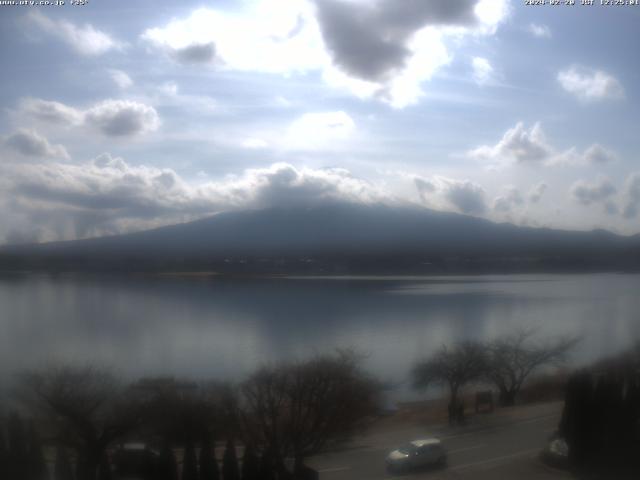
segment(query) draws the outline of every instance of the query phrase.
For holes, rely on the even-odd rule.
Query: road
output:
[[[572,478],[566,474],[550,468],[538,461],[538,455],[557,426],[561,410],[561,403],[552,403],[501,410],[495,413],[474,416],[469,425],[462,427],[435,426],[427,427],[394,424],[390,422],[383,422],[364,436],[358,439],[341,451],[322,455],[309,460],[308,464],[319,471],[321,480],[390,480],[395,478],[408,479],[508,479],[527,480]],[[401,475],[386,473],[384,459],[389,451],[408,441],[429,436],[434,436],[441,439],[449,455],[448,467],[439,470],[415,472]]]

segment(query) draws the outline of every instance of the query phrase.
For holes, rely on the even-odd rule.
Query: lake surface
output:
[[[640,275],[600,274],[596,275],[522,275],[445,277],[236,279],[133,276],[25,275],[0,276],[0,374],[54,362],[67,361],[110,365],[131,376],[162,374],[181,375],[198,378],[240,379],[262,363],[303,357],[341,347],[353,347],[367,354],[366,367],[385,380],[398,384],[403,391],[413,361],[434,351],[438,346],[460,340],[487,340],[525,326],[538,328],[540,338],[568,335],[584,336],[571,359],[577,365],[625,349],[640,339]]]

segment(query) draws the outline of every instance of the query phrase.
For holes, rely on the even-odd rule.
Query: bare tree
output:
[[[557,340],[543,343],[535,342],[533,338],[535,331],[531,329],[523,329],[511,335],[500,338],[490,343],[487,348],[487,370],[486,375],[489,380],[495,384],[499,391],[499,400],[501,405],[506,406],[514,405],[517,396],[523,384],[532,373],[545,366],[561,364],[565,360],[568,353],[577,342],[578,338],[561,338]]]
[[[242,416],[244,425],[253,433],[257,444],[263,445],[265,450],[273,455],[276,468],[281,468],[284,457],[294,457],[297,466],[301,466],[304,458],[321,451],[328,446],[347,439],[375,413],[378,405],[379,384],[360,369],[358,357],[350,352],[339,352],[334,355],[319,356],[304,362],[261,369],[248,379],[241,388]]]
[[[127,396],[124,387],[109,370],[92,367],[73,367],[66,366],[31,372],[23,376],[23,384],[33,406],[44,412],[57,431],[60,440],[76,449],[86,468],[82,469],[86,477],[77,480],[95,480],[98,468],[107,447],[140,423],[142,410],[133,399]]]
[[[486,351],[484,346],[475,342],[461,342],[452,347],[442,346],[438,351],[428,358],[417,363],[414,367],[412,373],[415,388],[427,388],[432,385],[447,386],[450,394],[449,409],[449,421],[453,424],[459,406],[458,397],[461,388],[474,381],[481,379],[486,370]]]

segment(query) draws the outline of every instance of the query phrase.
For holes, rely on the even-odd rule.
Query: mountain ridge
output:
[[[383,270],[393,269],[393,259],[398,260],[398,270],[406,270],[408,264],[432,265],[461,258],[476,265],[513,263],[526,264],[554,261],[560,263],[636,268],[640,263],[640,235],[623,236],[604,230],[578,231],[518,226],[508,223],[495,223],[485,219],[409,206],[334,204],[311,207],[299,206],[224,212],[203,219],[122,235],[61,242],[0,247],[0,269],[24,265],[81,267],[104,269],[110,264],[123,266],[124,259],[135,260],[138,266],[152,269],[186,267],[193,270],[208,267],[245,270],[248,261],[258,272],[287,270],[274,267],[283,261],[297,273],[304,261],[307,267],[333,271],[341,260],[348,270],[356,258],[361,269],[368,262],[371,270],[376,271],[375,264],[385,263]]]

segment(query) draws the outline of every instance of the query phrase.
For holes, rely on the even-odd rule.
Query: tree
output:
[[[34,407],[45,412],[57,429],[58,436],[66,443],[75,447],[78,453],[79,463],[77,470],[77,480],[95,480],[99,465],[108,446],[138,425],[142,417],[142,408],[109,370],[92,367],[73,367],[63,366],[27,373],[23,378],[23,385]]]
[[[7,446],[5,439],[4,424],[2,421],[3,419],[0,418],[0,478],[7,478],[9,473],[8,470],[9,454]]]
[[[14,412],[10,414],[8,422],[8,441],[9,445],[8,458],[8,466],[9,478],[28,478],[29,473],[28,462],[28,445],[23,422],[19,414]]]
[[[56,454],[54,468],[54,480],[73,480],[73,476],[71,464],[68,454],[65,448],[61,446],[56,447]]]
[[[259,475],[260,461],[252,445],[248,444],[245,448],[242,461],[242,480],[257,480],[260,478]]]
[[[28,465],[29,473],[28,480],[48,480],[49,476],[41,442],[33,421],[29,425],[28,435],[29,439],[28,446]]]
[[[200,467],[199,476],[200,480],[219,480],[220,476],[217,460],[215,454],[215,449],[212,445],[211,438],[208,433],[204,435],[201,447],[200,454]]]
[[[276,468],[281,468],[283,457],[294,457],[296,464],[302,464],[305,457],[318,453],[330,445],[345,441],[376,414],[378,406],[379,384],[359,369],[359,357],[352,352],[339,352],[334,355],[319,356],[303,362],[287,364],[269,368],[262,368],[247,380],[241,388],[241,406],[243,422],[246,430],[252,432],[254,444],[264,445],[264,450],[271,453]]]
[[[112,480],[112,472],[110,460],[108,454],[105,452],[100,462],[98,470],[98,480]]]
[[[562,338],[552,342],[542,343],[534,343],[532,337],[535,330],[525,329],[514,334],[497,339],[489,344],[487,350],[487,368],[486,377],[498,387],[500,404],[504,406],[514,405],[517,396],[523,384],[530,375],[544,366],[558,364],[564,361],[568,353],[578,340],[574,338]]]
[[[456,413],[460,407],[458,399],[461,388],[470,383],[479,380],[486,371],[486,358],[485,349],[481,344],[474,342],[461,342],[450,348],[443,346],[431,356],[425,360],[418,362],[414,367],[412,373],[415,388],[427,388],[432,385],[448,386],[450,395],[449,408],[449,422],[453,423],[460,416]]]
[[[177,464],[173,450],[168,442],[166,442],[160,453],[158,461],[156,480],[178,480],[178,475]]]
[[[223,473],[223,480],[240,480],[240,476],[239,472],[237,455],[236,454],[234,442],[230,439],[227,442],[225,450],[223,456],[223,465],[222,469]]]
[[[183,459],[183,463],[182,480],[198,480],[197,459],[194,446],[192,441],[188,439],[185,449]]]

